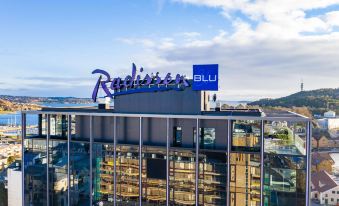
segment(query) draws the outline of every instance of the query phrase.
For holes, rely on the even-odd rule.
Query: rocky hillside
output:
[[[9,101],[2,99],[0,99],[0,112],[11,112],[25,110],[38,110],[42,108],[40,106],[35,104],[21,103],[13,103]]]

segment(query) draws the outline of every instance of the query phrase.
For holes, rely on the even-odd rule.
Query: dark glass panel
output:
[[[174,139],[173,144],[174,147],[181,147],[182,145],[182,128],[180,127],[174,127],[173,130]]]
[[[213,206],[220,205],[225,205],[227,204],[226,200],[227,196],[227,153],[223,152],[209,152],[201,151],[199,155],[199,205],[209,205]]]
[[[82,206],[91,205],[90,202],[90,153],[89,155],[90,149],[90,145],[87,143],[75,142],[71,142],[70,149],[70,191],[71,195],[70,200],[70,206]]]
[[[67,205],[68,197],[68,185],[67,176],[68,172],[67,167],[68,160],[67,155],[67,142],[65,141],[50,140],[49,143],[49,189],[50,201],[50,205],[57,206],[63,206]]]
[[[47,185],[47,149],[46,140],[34,139],[26,139],[24,142],[24,169],[25,173],[24,182],[24,205],[36,205],[43,206],[47,205],[47,189],[46,191]]]
[[[50,134],[51,138],[58,139],[67,139],[68,133],[68,116],[64,115],[50,115]]]

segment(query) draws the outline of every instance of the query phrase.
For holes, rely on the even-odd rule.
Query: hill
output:
[[[66,104],[64,103],[71,104],[86,104],[93,103],[93,102],[90,98],[86,98],[66,97],[41,97],[21,96],[1,95],[0,94],[0,99],[6,100],[11,102],[14,103],[23,103],[34,104],[53,103],[59,103]]]
[[[306,107],[311,110],[313,114],[320,114],[329,109],[334,110],[339,114],[339,88],[331,89],[332,88],[321,89],[306,91],[302,91],[288,96],[275,99],[263,99],[249,103],[247,104],[252,106],[256,105],[262,107],[284,107],[288,108],[297,107]]]
[[[0,99],[0,113],[3,112],[11,112],[25,110],[39,110],[41,107],[37,105],[33,104],[23,103],[13,103],[9,101],[2,99]]]

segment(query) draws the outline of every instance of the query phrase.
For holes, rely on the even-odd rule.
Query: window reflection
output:
[[[49,143],[49,170],[48,168],[49,174],[49,185],[50,205],[60,206],[67,205],[67,194],[68,196],[67,189],[68,185],[67,176],[67,141],[62,141],[50,140]]]
[[[306,155],[306,145],[305,141],[306,137],[306,127],[305,123],[295,123],[283,121],[266,121],[264,127],[265,149],[263,150],[267,153],[278,154],[302,155]]]
[[[50,132],[51,138],[66,139],[67,139],[68,123],[68,117],[65,115],[51,115],[50,118]]]
[[[304,157],[280,155],[269,154],[265,154],[264,163],[264,193],[265,205],[271,206],[272,205],[276,206],[289,205],[293,206],[296,205],[304,205],[305,201],[306,179],[306,158]]]
[[[139,199],[139,150],[138,146],[128,146],[118,145],[117,148],[117,175],[117,201],[118,205],[125,205],[124,203],[128,202],[132,205],[138,203]]]
[[[142,165],[142,189],[143,203],[146,203],[148,205],[166,205],[166,149],[157,147],[143,147],[142,152],[143,152]]]
[[[170,204],[179,205],[195,205],[195,152],[190,150],[171,150],[170,153]]]
[[[232,151],[253,151],[255,152],[260,151],[260,147],[261,127],[261,122],[259,121],[245,120],[235,120],[237,121],[232,121]]]
[[[93,156],[94,160],[93,171],[94,173],[93,178],[94,194],[93,199],[95,204],[103,205],[112,205],[114,200],[114,146],[110,144],[100,144],[95,143],[93,146]]]
[[[71,193],[70,202],[72,206],[81,206],[90,205],[90,187],[89,183],[90,171],[90,164],[89,147],[89,143],[72,142],[70,146],[71,149],[70,154],[70,191]]]
[[[227,171],[227,154],[222,152],[200,152],[199,157],[199,204],[204,205],[226,205]]]
[[[47,156],[46,140],[34,139],[26,139],[24,143],[25,147],[24,158],[24,168],[25,172],[24,183],[24,205],[40,205],[44,206],[47,205],[47,190],[46,192],[47,184],[47,161],[46,154]]]
[[[215,147],[215,137],[216,139],[215,132],[215,128],[199,128],[199,148],[202,149],[214,149]],[[193,142],[195,146],[196,140],[196,128],[193,128]]]
[[[231,206],[260,206],[260,176],[261,178],[260,169],[260,155],[258,154],[234,153],[231,153],[230,156],[230,203]]]
[[[45,138],[47,133],[47,115],[30,114],[26,114],[26,129],[25,134],[26,132],[26,138]]]
[[[174,127],[173,130],[174,137],[173,140],[174,138],[173,146],[176,147],[181,147],[182,145],[182,128],[180,127]]]

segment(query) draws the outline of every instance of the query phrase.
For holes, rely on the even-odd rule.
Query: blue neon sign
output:
[[[192,89],[195,90],[202,91],[200,90],[217,91],[218,89],[218,64],[211,64],[207,65],[193,65],[193,82]]]

